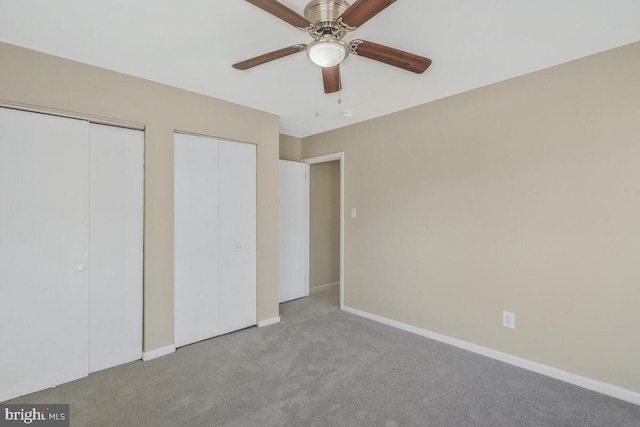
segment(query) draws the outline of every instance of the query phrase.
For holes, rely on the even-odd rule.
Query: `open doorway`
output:
[[[301,161],[310,165],[310,210],[309,233],[309,288],[311,293],[333,289],[339,292],[340,309],[344,304],[344,208],[344,156],[343,152],[305,159]]]

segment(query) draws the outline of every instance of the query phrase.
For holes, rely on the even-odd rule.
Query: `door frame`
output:
[[[340,163],[340,284],[340,309],[344,310],[344,288],[345,284],[344,277],[344,199],[345,175],[344,173],[345,165],[345,152],[338,152],[329,154],[302,159],[301,162],[311,165],[320,163],[324,163],[338,160]],[[307,243],[310,245],[310,238]],[[311,178],[309,175],[309,182]]]

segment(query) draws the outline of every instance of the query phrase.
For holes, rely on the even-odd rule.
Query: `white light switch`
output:
[[[515,313],[506,311],[503,311],[503,326],[508,328],[515,329]]]
[[[354,218],[358,215],[357,214],[356,208],[351,208],[351,217]]]

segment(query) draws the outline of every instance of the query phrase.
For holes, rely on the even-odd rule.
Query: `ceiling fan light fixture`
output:
[[[331,38],[324,38],[308,43],[307,54],[311,61],[321,67],[332,67],[339,64],[349,55],[350,49],[348,44],[344,41]]]

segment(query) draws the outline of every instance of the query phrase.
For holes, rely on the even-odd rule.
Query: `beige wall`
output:
[[[339,282],[340,276],[340,161],[332,161],[324,163],[312,164],[310,170],[310,287],[314,287]]]
[[[294,137],[288,135],[280,134],[279,139],[279,158],[284,160],[297,161],[299,162],[301,159],[301,138]]]
[[[278,180],[279,124],[277,116],[163,85],[2,43],[0,43],[0,100],[125,121],[145,124],[145,166],[144,347],[146,351],[173,344],[173,131],[178,130],[257,144],[257,317],[261,320],[278,316]]]
[[[640,310],[640,42],[625,47],[448,98],[374,120],[303,139],[302,156],[306,157],[345,151],[345,305],[640,392],[640,340],[638,336]],[[517,329],[511,330],[501,326],[502,310],[515,311]],[[358,218],[346,215],[351,207],[358,207]]]

